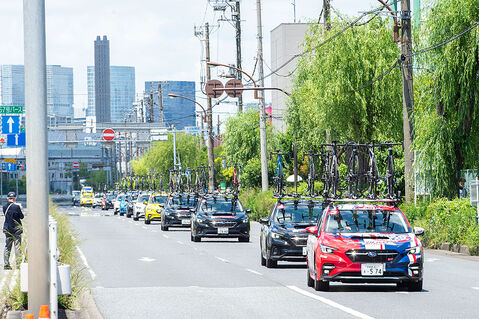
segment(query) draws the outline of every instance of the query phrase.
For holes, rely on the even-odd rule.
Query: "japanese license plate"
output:
[[[308,255],[307,254],[307,247],[303,247],[302,250],[303,257],[304,256]]]
[[[379,264],[361,264],[361,275],[364,276],[383,276],[384,270],[384,264],[383,264],[377,263]]]
[[[182,221],[181,219],[181,224],[184,225],[189,225],[190,224],[190,220],[184,219]]]
[[[225,227],[219,227],[218,230],[218,234],[228,234],[229,232],[229,228]]]

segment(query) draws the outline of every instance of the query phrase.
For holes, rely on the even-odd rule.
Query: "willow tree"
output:
[[[415,146],[418,156],[418,169],[426,172],[433,196],[443,196],[451,198],[457,196],[458,186],[461,170],[468,168],[478,168],[479,156],[479,30],[475,28],[446,44],[417,56],[421,66],[432,71],[419,73],[416,82],[420,85],[416,93],[417,99],[415,114],[416,131]],[[475,0],[444,0],[435,2],[426,19],[426,23],[421,31],[424,47],[442,43],[467,29],[479,20],[479,2]]]
[[[399,69],[393,69],[383,80],[368,84],[390,68],[400,56],[399,48],[393,41],[392,27],[389,21],[378,16],[364,25],[352,27],[326,44],[318,48],[321,43],[344,28],[350,21],[343,20],[333,22],[331,30],[325,33],[319,24],[311,27],[304,43],[304,49],[307,53],[300,60],[288,114],[288,122],[297,136],[302,150],[319,149],[320,144],[325,141],[327,135],[330,140],[347,140],[367,142],[374,139],[402,141],[402,108],[401,77]]]

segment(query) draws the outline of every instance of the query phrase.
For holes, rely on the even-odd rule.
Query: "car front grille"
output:
[[[292,237],[291,239],[296,246],[306,246],[307,244],[307,237]]]
[[[234,221],[214,221],[210,223],[212,224],[211,225],[215,227],[226,227],[230,228],[236,226],[236,222]]]
[[[361,249],[359,250],[350,250],[346,252],[346,256],[353,262],[358,263],[385,263],[394,261],[398,254],[397,250],[371,250]]]

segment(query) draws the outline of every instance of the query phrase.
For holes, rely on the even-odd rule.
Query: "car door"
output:
[[[268,217],[268,221],[269,221],[267,225],[262,225],[261,230],[261,236],[260,240],[261,244],[261,248],[263,255],[263,256],[267,256],[268,244],[268,237],[270,230],[271,225],[273,221],[274,212],[275,212],[277,204],[277,202],[273,207]]]

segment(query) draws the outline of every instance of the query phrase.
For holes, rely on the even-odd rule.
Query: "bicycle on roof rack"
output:
[[[368,184],[366,197],[370,199],[374,199],[378,197],[378,184],[380,181],[379,173],[377,163],[376,161],[375,148],[378,148],[382,145],[376,142],[378,141],[373,141],[369,144],[366,144],[368,155],[368,169],[366,173],[367,185]]]
[[[197,188],[197,192],[201,194],[207,194],[208,192],[208,187],[206,175],[206,170],[207,166],[203,165],[202,165],[198,167],[197,171],[196,180]]]
[[[393,146],[402,146],[404,147],[403,143],[394,143],[390,141],[385,142],[381,144],[380,148],[384,147],[388,147],[388,153],[386,163],[386,170],[384,179],[386,183],[386,189],[383,195],[387,198],[395,199],[400,197],[400,193],[395,193],[394,189],[395,185],[395,169],[394,165]]]
[[[303,154],[303,162],[305,157],[308,157],[308,172],[307,185],[306,195],[310,197],[315,197],[319,195],[315,190],[316,173],[315,164],[315,160],[322,154],[316,153],[315,153],[311,150],[307,153]]]
[[[365,146],[364,144],[360,144],[351,142],[345,144],[345,146],[349,152],[349,155],[346,160],[348,168],[348,173],[345,179],[346,179],[348,186],[347,190],[345,194],[347,198],[358,198],[363,197],[363,193],[359,190],[360,173],[359,160],[359,148]]]
[[[323,194],[324,198],[338,198],[342,196],[342,192],[340,189],[339,185],[341,177],[339,171],[339,147],[345,146],[337,141],[333,141],[330,143],[323,143],[322,145],[323,149],[329,147],[332,149],[330,150],[326,150],[326,154],[322,157],[326,160],[325,170],[325,174],[324,178],[325,186]]]
[[[284,156],[288,154],[289,153],[283,153],[278,150],[278,151],[270,153],[270,159],[271,161],[273,155],[276,155],[277,157],[276,174],[274,178],[274,183],[276,187],[274,191],[273,192],[274,196],[279,197],[283,197],[285,194],[284,176],[283,171],[282,156]]]

